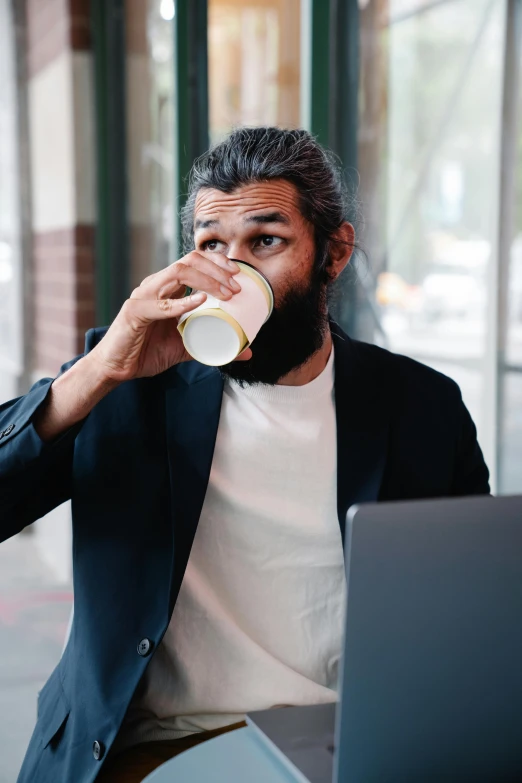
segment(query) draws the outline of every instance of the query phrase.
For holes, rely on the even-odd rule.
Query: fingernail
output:
[[[221,284],[220,289],[223,295],[228,295],[229,297],[232,293],[232,291],[228,288]]]
[[[233,289],[238,292],[241,290],[241,287],[239,283],[233,278],[231,278],[229,282],[229,286]]]
[[[240,267],[233,261],[229,259],[227,261],[227,266],[228,264],[229,268],[237,272],[238,271],[240,271]]]
[[[191,293],[190,299],[193,301],[203,301],[207,295],[203,292],[197,292],[192,294]]]

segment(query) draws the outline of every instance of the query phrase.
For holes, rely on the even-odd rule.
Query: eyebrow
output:
[[[290,223],[289,219],[280,212],[274,212],[262,215],[258,215],[247,218],[245,221],[247,223],[264,224],[269,223],[281,223],[287,225]]]
[[[259,225],[273,223],[280,223],[288,226],[290,222],[286,216],[279,212],[275,211],[267,214],[251,216],[243,220],[246,223],[253,223]],[[203,220],[199,219],[195,221],[195,230],[211,228],[219,226],[219,220],[215,219]]]
[[[200,229],[204,229],[212,227],[219,225],[219,221],[217,219],[201,220],[199,219],[195,221],[195,228],[196,230]]]

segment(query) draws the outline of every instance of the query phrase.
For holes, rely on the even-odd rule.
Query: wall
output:
[[[95,146],[93,80],[89,0],[27,0],[27,55],[32,214],[32,248],[34,313],[32,366],[33,379],[55,375],[62,364],[82,351],[85,331],[94,325]],[[71,576],[70,513],[66,504],[35,524],[36,539],[42,554],[59,578],[66,580]]]
[[[32,182],[33,223],[34,299],[35,309],[33,366],[36,375],[55,374],[62,363],[82,351],[84,331],[94,325],[94,155],[93,80],[88,0],[27,0],[29,104]]]

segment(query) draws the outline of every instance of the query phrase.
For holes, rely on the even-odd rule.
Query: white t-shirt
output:
[[[116,746],[120,749],[138,742],[181,737],[190,733],[218,728],[242,720],[246,712],[278,706],[326,703],[335,700],[346,591],[341,536],[337,513],[336,440],[332,353],[325,369],[315,380],[303,386],[258,386],[242,388],[234,382],[226,382],[209,484],[189,561],[170,625],[147,670],[130,707]]]

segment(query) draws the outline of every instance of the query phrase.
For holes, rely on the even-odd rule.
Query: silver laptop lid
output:
[[[337,727],[337,783],[369,783],[373,781],[447,781],[522,781],[522,497],[473,498],[371,505],[351,508],[347,518],[346,553],[348,593],[345,651],[342,674],[341,716]]]

